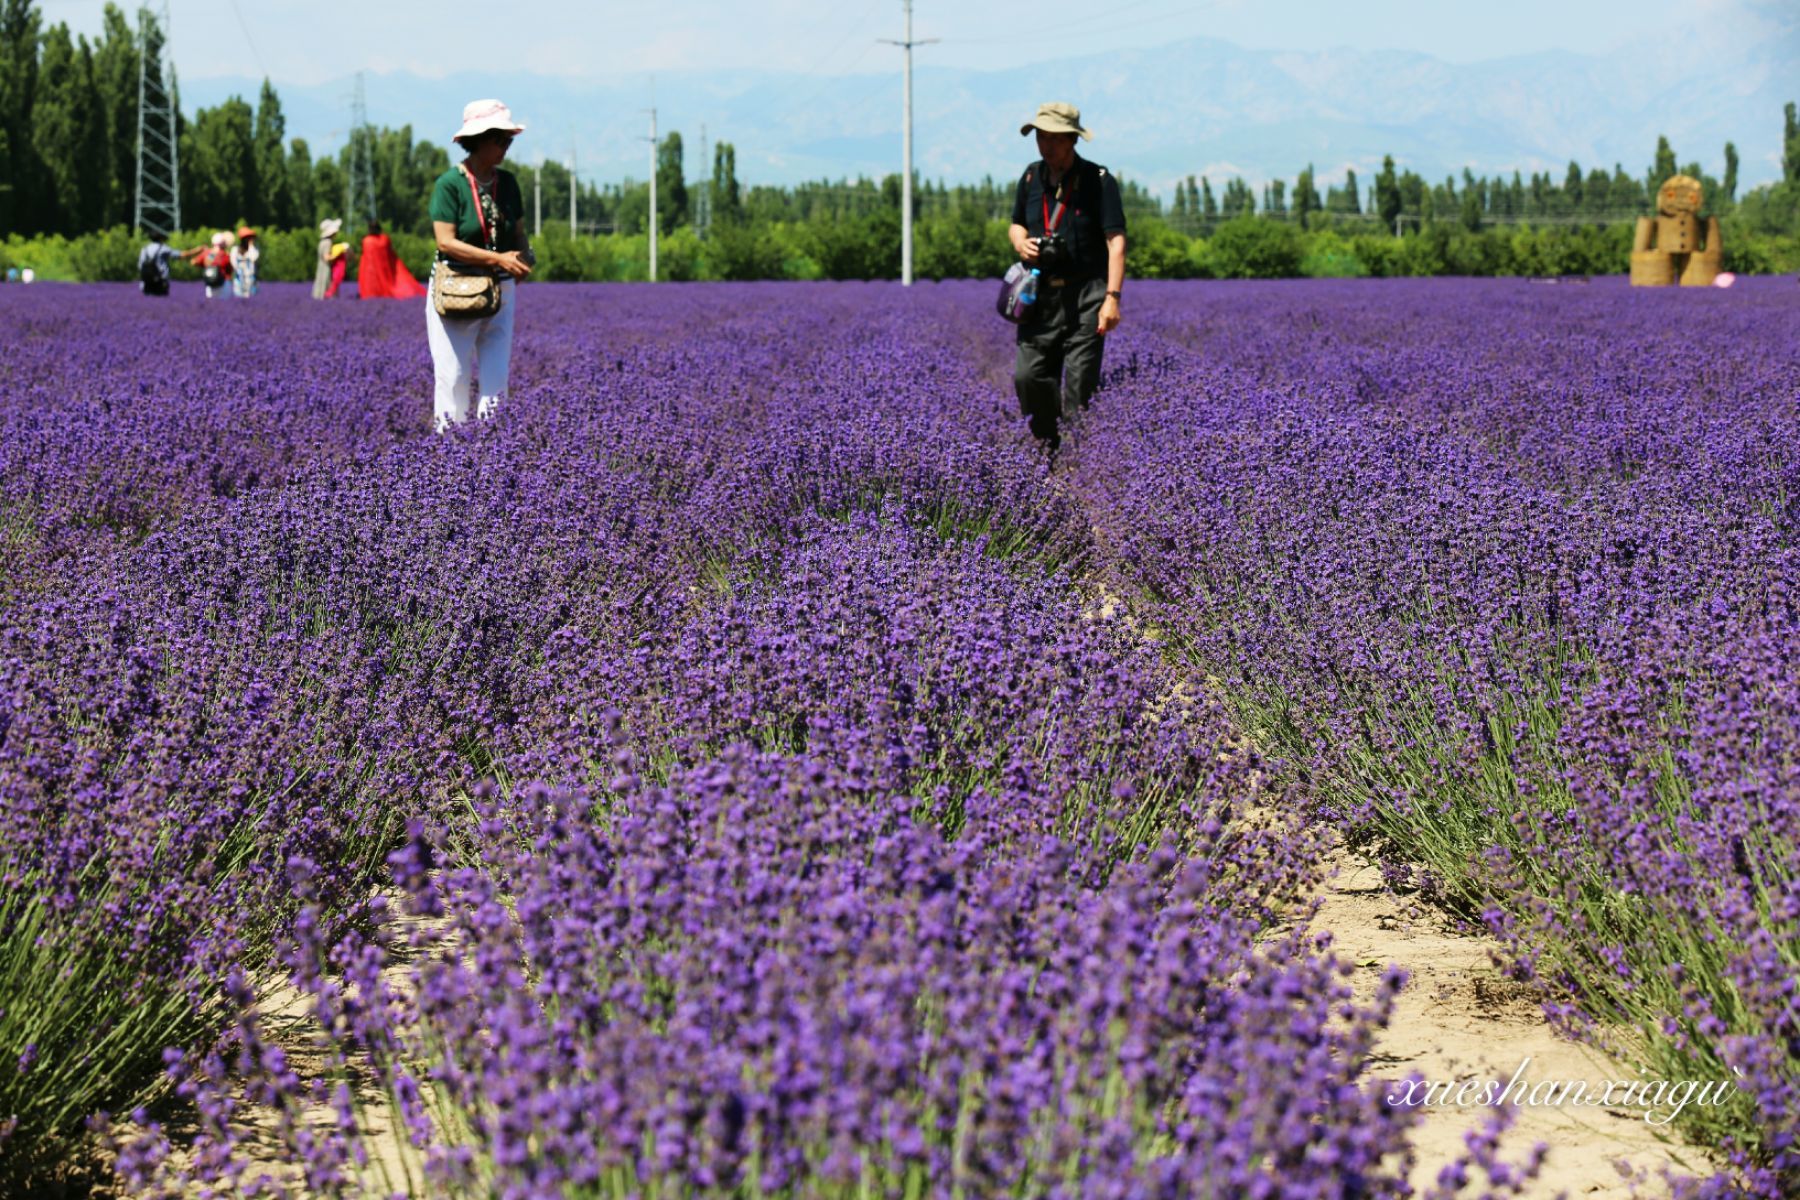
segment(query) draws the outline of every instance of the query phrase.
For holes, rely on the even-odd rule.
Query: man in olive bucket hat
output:
[[[1029,417],[1031,431],[1053,454],[1060,443],[1059,416],[1087,407],[1100,379],[1104,336],[1118,326],[1126,259],[1126,224],[1117,180],[1105,167],[1086,161],[1075,152],[1077,140],[1091,138],[1075,105],[1051,101],[1040,106],[1035,117],[1021,126],[1021,135],[1035,131],[1040,159],[1026,168],[1018,183],[1008,236],[1021,261],[1041,272],[1034,318],[1018,327],[1014,384],[1022,415]]]

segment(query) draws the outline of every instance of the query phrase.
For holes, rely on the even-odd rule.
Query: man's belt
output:
[[[1079,286],[1100,277],[1096,274],[1069,274],[1064,276],[1052,277],[1041,277],[1040,286],[1050,289],[1058,289],[1068,286]]]

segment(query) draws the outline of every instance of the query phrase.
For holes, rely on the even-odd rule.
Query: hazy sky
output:
[[[901,0],[651,0],[632,4],[469,0],[404,3],[327,0],[171,0],[172,55],[183,78],[267,74],[277,82],[320,83],[360,70],[404,69],[434,75],[486,67],[574,75],[643,73],[683,68],[767,67],[828,75],[892,69],[898,52],[876,39],[901,36]],[[1337,47],[1419,50],[1454,62],[1549,50],[1592,52],[1693,19],[1698,11],[1730,12],[1733,0],[1512,0],[1504,5],[1453,0],[1432,4],[1395,0],[1176,3],[1171,0],[1117,0],[1100,16],[1078,17],[1076,5],[915,0],[914,37],[943,39],[918,51],[918,62],[1001,68],[1120,46],[1143,46],[1191,36],[1211,36],[1258,48],[1308,50]],[[47,20],[89,32],[98,28],[103,0],[39,0]]]

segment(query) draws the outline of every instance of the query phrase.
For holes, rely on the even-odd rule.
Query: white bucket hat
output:
[[[498,99],[484,99],[471,102],[463,109],[463,125],[453,136],[452,140],[470,137],[492,130],[500,130],[514,134],[523,133],[525,126],[515,121],[508,107]]]

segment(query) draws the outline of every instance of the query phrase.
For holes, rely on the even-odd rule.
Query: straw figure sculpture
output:
[[[1722,241],[1718,218],[1710,217],[1701,225],[1702,186],[1698,180],[1679,173],[1666,180],[1657,192],[1657,216],[1638,218],[1630,264],[1630,281],[1633,286],[1712,286],[1722,270]]]

